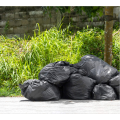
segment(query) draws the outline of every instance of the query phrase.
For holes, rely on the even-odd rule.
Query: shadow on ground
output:
[[[103,100],[75,100],[65,99],[61,99],[57,101],[32,101],[25,99],[27,100],[20,100],[20,102],[46,102],[52,104],[70,104],[83,103],[87,103],[98,102],[102,102]],[[111,100],[104,100],[105,101],[107,102]]]

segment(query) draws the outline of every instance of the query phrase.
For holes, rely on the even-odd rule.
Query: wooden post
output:
[[[105,46],[104,57],[104,61],[111,65],[112,63],[112,38],[113,24],[113,7],[111,6],[107,6],[109,7],[105,7]]]

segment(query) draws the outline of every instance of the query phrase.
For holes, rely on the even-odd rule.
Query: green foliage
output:
[[[112,27],[117,30],[119,29],[120,23],[119,22],[115,22],[114,26]]]
[[[82,14],[82,11],[86,12],[87,16],[91,18],[92,17],[98,16],[98,14],[97,14],[98,12],[101,17],[103,14],[103,7],[97,6],[83,6],[85,7],[82,6],[78,7],[77,5],[74,9],[74,11],[75,11],[80,14]]]
[[[77,38],[79,42],[80,41],[81,46],[80,53],[81,51],[81,56],[83,56],[87,54],[90,54],[95,55],[100,58],[103,59],[104,57],[104,31],[102,30],[99,29],[101,28],[96,28],[92,29],[83,29],[82,32],[78,31],[75,37],[76,40]]]
[[[9,28],[9,21],[7,21],[4,29],[4,33],[6,34]]]
[[[112,52],[113,54],[112,65],[118,69],[120,72],[120,34],[118,31],[117,34],[114,35],[113,38],[113,47]],[[116,33],[116,32],[114,29],[114,33]]]
[[[3,82],[0,88],[0,96],[5,96],[3,97],[8,96],[21,96],[20,91],[18,87],[19,86],[13,86],[13,88],[10,81],[3,81]]]
[[[92,17],[98,16],[98,12],[101,17],[103,14],[103,8],[105,7],[95,6],[74,6],[73,9],[73,11],[79,14],[83,14],[82,13],[83,10],[87,15],[87,16],[91,18]],[[51,16],[51,12],[53,9],[57,11],[59,10],[61,13],[66,13],[66,12],[70,13],[71,12],[70,8],[72,7],[68,6],[55,6],[57,7],[49,6],[45,7],[44,5],[43,9],[44,13],[49,13]]]
[[[64,28],[63,30],[59,28],[59,30],[55,27],[40,33],[40,29],[38,24],[38,29],[36,29],[33,37],[29,40],[19,38],[15,39],[15,38],[10,39],[3,37],[5,36],[0,36],[0,89],[0,96],[12,96],[21,95],[20,90],[18,86],[19,83],[23,83],[25,80],[38,78],[38,74],[39,72],[46,64],[59,61],[67,61],[73,64],[79,62],[82,56],[86,55],[87,54],[92,54],[103,59],[104,47],[104,30],[102,30],[98,28],[90,29],[88,28],[81,31],[77,31],[77,33],[72,33],[69,29],[69,25],[65,30]],[[120,70],[119,66],[120,54],[120,39],[118,34],[116,34],[113,38],[113,60],[112,65],[118,69],[119,70]],[[115,30],[114,33],[116,32]]]

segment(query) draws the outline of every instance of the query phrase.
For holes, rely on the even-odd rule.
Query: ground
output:
[[[9,114],[10,113],[14,114],[18,113],[25,114],[27,113],[32,114],[36,113],[45,114],[43,113],[52,114],[70,114],[74,114],[79,113],[84,114],[82,113],[97,114],[102,113],[102,114],[106,113],[108,114],[115,113],[119,114],[120,112],[120,100],[103,101],[99,100],[68,100],[62,99],[58,101],[42,101],[34,102],[30,101],[23,97],[0,97],[0,114],[4,114],[5,113]]]

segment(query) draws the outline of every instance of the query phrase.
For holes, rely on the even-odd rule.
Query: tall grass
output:
[[[0,89],[0,96],[11,96],[20,95],[20,90],[18,86],[19,83],[23,83],[25,80],[30,79],[38,78],[38,74],[40,71],[46,64],[58,61],[67,61],[73,64],[79,62],[82,56],[83,56],[87,54],[92,54],[97,56],[103,59],[104,55],[104,31],[98,28],[90,29],[88,28],[81,31],[77,31],[77,33],[73,33],[69,30],[69,26],[65,29],[59,29],[59,30],[55,27],[52,28],[43,32],[40,32],[40,28],[38,25],[38,29],[34,31],[34,36],[29,40],[19,38],[19,39],[12,38],[12,39],[5,38],[4,36],[0,36]],[[120,51],[120,38],[117,33],[113,38],[113,66],[119,69],[118,64],[119,66],[120,55],[118,54]],[[115,30],[114,33],[116,32]]]

